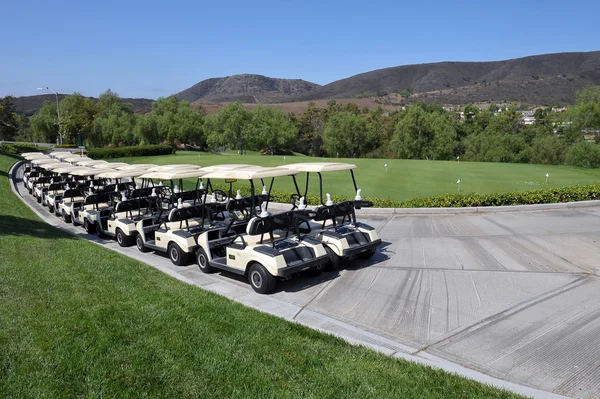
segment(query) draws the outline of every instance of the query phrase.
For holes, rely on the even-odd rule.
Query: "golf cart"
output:
[[[302,234],[299,226],[305,217],[297,212],[289,211],[272,215],[267,212],[269,194],[275,177],[292,175],[298,172],[279,168],[252,167],[252,168],[226,170],[209,173],[203,176],[207,181],[207,188],[213,187],[211,180],[222,179],[229,183],[241,180],[249,180],[251,196],[243,199],[238,193],[235,199],[230,199],[227,205],[229,220],[220,221],[208,220],[208,224],[197,238],[198,248],[195,256],[201,272],[209,273],[219,269],[247,276],[251,286],[257,293],[269,293],[274,289],[278,278],[288,279],[295,273],[312,269],[318,270],[328,262],[327,254],[323,246],[317,241]],[[254,180],[271,178],[270,188],[265,198],[255,194]],[[267,200],[260,205],[261,213],[256,215],[257,204],[263,198]],[[205,196],[204,206],[208,208],[210,204]]]
[[[157,200],[151,200],[153,192],[151,188],[141,188],[135,185],[135,178],[147,172],[143,169],[116,170],[100,173],[97,177],[114,180],[115,184],[107,185],[108,189],[89,200],[86,198],[83,210],[79,213],[79,217],[88,233],[96,232],[100,237],[105,236],[115,237],[120,246],[128,246],[133,245],[136,233],[135,225],[142,217],[156,209]],[[125,183],[123,179],[131,179]],[[156,197],[156,191],[153,196]]]
[[[205,173],[197,167],[195,169],[167,170],[146,173],[140,176],[144,181],[143,188],[160,188],[161,192],[156,193],[158,197],[157,202],[158,212],[152,213],[150,217],[141,218],[136,224],[135,233],[136,246],[142,252],[153,250],[158,252],[167,253],[173,264],[183,266],[198,248],[195,237],[196,231],[190,231],[190,223],[188,219],[194,218],[193,227],[202,227],[202,213],[198,213],[200,202],[205,190],[196,185],[196,189],[183,192],[183,179],[192,178],[198,178]],[[189,212],[181,211],[187,208],[195,208]],[[162,181],[169,181],[168,185],[162,185]],[[159,181],[161,185],[156,185],[154,181]],[[174,183],[179,180],[178,186]]]
[[[381,240],[374,228],[356,220],[356,209],[373,206],[372,202],[361,199],[361,190],[357,188],[354,172],[356,165],[344,163],[323,163],[299,163],[283,165],[278,167],[306,173],[305,189],[303,195],[298,186],[295,175],[293,178],[297,193],[292,196],[293,209],[307,209],[306,197],[308,193],[310,173],[316,173],[319,178],[320,203],[314,210],[315,214],[312,220],[311,231],[310,235],[324,244],[330,258],[329,268],[335,269],[339,267],[341,258],[348,259],[355,256],[362,259],[368,259],[376,253],[376,248],[381,244]],[[355,199],[334,203],[329,193],[326,194],[327,202],[323,197],[323,172],[351,171],[350,172],[356,195]]]

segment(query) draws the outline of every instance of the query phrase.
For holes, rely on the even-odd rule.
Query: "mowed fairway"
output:
[[[382,355],[299,325],[266,315],[172,278],[145,264],[56,229],[42,221],[11,192],[6,173],[15,159],[0,154],[0,327],[0,397],[111,397],[226,398],[266,397],[281,398],[312,397],[401,398],[483,397],[506,398],[518,396],[440,371]]]
[[[406,200],[418,197],[427,197],[447,193],[458,193],[457,179],[461,180],[460,193],[487,193],[517,191],[588,184],[600,182],[600,169],[590,169],[560,166],[519,164],[405,160],[319,158],[300,156],[276,156],[263,156],[255,153],[243,156],[235,154],[221,155],[193,152],[179,152],[175,155],[148,157],[138,157],[109,160],[133,163],[176,164],[197,164],[201,166],[207,166],[219,164],[240,163],[267,166],[279,166],[285,163],[308,162],[349,162],[357,165],[356,175],[358,187],[362,189],[363,196],[399,200]],[[350,196],[354,195],[350,174],[346,172],[335,172],[324,175],[324,190],[332,194]],[[278,178],[273,188],[278,191],[293,191],[292,179]],[[310,184],[310,193],[318,194],[318,184]],[[299,179],[303,188],[304,177]],[[546,173],[550,174],[546,185]],[[387,175],[384,166],[388,164]],[[315,175],[312,182],[317,183]]]

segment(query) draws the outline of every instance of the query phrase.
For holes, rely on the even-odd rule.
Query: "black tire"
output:
[[[98,236],[98,237],[102,238],[106,237],[106,236],[103,231],[101,227],[100,222],[96,222],[95,224],[94,222],[95,231]]]
[[[364,259],[369,259],[374,256],[376,252],[376,248],[373,248],[368,250],[357,254],[357,258]]]
[[[41,205],[42,199],[40,196],[36,196],[36,200],[38,204],[39,202]]]
[[[329,271],[337,270],[340,266],[340,258],[337,254],[333,252],[333,250],[326,246],[324,247],[329,258],[329,262],[325,265],[325,270],[331,270]]]
[[[168,246],[167,251],[170,259],[174,265],[181,266],[186,264],[188,256],[179,246],[177,243],[171,242]]]
[[[67,223],[71,223],[72,220],[71,215],[68,214],[63,211],[62,216],[64,222]]]
[[[210,265],[209,262],[208,257],[205,251],[201,246],[196,253],[196,261],[200,269],[203,273],[207,273],[207,274],[215,272],[215,268]]]
[[[84,219],[84,223],[83,226],[87,233],[90,234],[94,234],[96,233],[96,229],[95,224],[90,223],[88,219]]]
[[[248,274],[248,279],[251,286],[255,292],[262,294],[266,294],[271,292],[275,289],[277,281],[274,276],[273,276],[266,270],[264,266],[259,263],[253,263],[250,267]]]
[[[118,244],[122,247],[128,247],[132,245],[132,238],[124,234],[124,232],[119,228],[116,229],[116,234],[115,236]]]
[[[142,238],[140,234],[137,234],[136,237],[136,245],[139,251],[145,253],[150,251],[150,249],[146,247],[145,246]]]
[[[49,211],[47,212],[54,213],[54,207],[52,205],[48,204],[47,210]]]

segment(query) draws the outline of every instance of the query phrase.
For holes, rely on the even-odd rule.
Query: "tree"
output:
[[[0,99],[0,140],[13,140],[19,129],[19,117],[15,110],[12,96],[7,96]]]
[[[377,145],[377,138],[370,133],[362,116],[347,112],[341,112],[332,115],[328,120],[325,127],[323,137],[323,146],[326,152],[331,156],[337,156],[338,154],[343,157],[356,158],[372,150]]]
[[[53,102],[45,101],[39,111],[31,117],[31,124],[33,139],[42,142],[56,142],[59,132],[58,118],[56,104]]]
[[[134,133],[135,119],[133,112],[133,107],[130,103],[126,103],[115,93],[109,89],[100,95],[96,104],[96,114],[92,124],[92,129],[88,134],[84,134],[84,139],[87,146],[102,146],[110,143],[115,146],[130,145],[134,144],[138,141]]]
[[[564,149],[563,143],[554,135],[547,135],[545,136],[540,136],[535,138],[532,143],[531,159],[531,163],[542,164],[548,164],[557,165],[563,163]]]
[[[298,130],[296,126],[292,124],[288,116],[280,109],[259,105],[252,110],[248,130],[253,133],[249,134],[249,145],[257,149],[267,149],[271,155],[281,150],[290,150],[297,138],[298,134]]]
[[[573,145],[568,148],[565,155],[565,163],[570,166],[587,167],[595,168],[600,167],[600,146],[594,143],[580,142]]]
[[[63,143],[76,143],[77,132],[88,133],[91,131],[96,110],[95,105],[90,98],[87,98],[78,93],[74,93],[65,97],[60,103],[61,115],[60,122],[60,132],[63,134]]]
[[[231,148],[239,147],[241,155],[243,154],[244,146],[244,142],[247,142],[249,131],[249,123],[251,119],[251,113],[244,107],[240,101],[235,101],[222,108],[217,115],[217,119],[218,129],[212,131],[210,143],[228,146]],[[219,138],[214,136],[219,134]]]
[[[316,156],[323,156],[322,143],[322,139],[325,126],[329,113],[322,109],[316,107],[315,103],[311,101],[304,112],[300,116],[298,120],[299,138],[296,145],[294,148],[295,151],[306,154]]]
[[[396,149],[399,158],[418,159],[424,159],[430,157],[430,147],[435,136],[430,124],[429,115],[422,107],[415,105],[411,105],[406,108],[406,112],[402,118],[397,123],[393,141],[392,144]]]

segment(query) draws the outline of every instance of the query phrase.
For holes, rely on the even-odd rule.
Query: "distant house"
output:
[[[521,111],[521,122],[525,125],[533,125],[535,122],[535,117],[534,112],[533,110],[529,110],[527,111]]]

